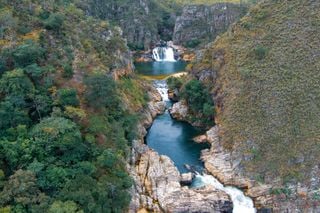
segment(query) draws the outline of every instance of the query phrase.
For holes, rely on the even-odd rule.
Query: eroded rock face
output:
[[[227,185],[236,186],[245,189],[247,195],[255,199],[255,206],[265,206],[270,205],[272,198],[269,194],[270,190],[272,189],[272,185],[266,185],[257,183],[257,182],[244,177],[241,170],[239,166],[242,161],[236,158],[228,151],[223,148],[220,143],[218,134],[220,129],[216,126],[206,132],[206,136],[207,140],[211,145],[210,150],[203,150],[201,157],[205,164],[205,168],[213,175],[219,179],[223,184]]]
[[[179,120],[187,120],[188,112],[189,111],[188,107],[186,103],[182,101],[175,103],[170,110],[170,113],[173,118]]]
[[[232,212],[232,204],[227,194],[212,187],[206,187],[199,189],[191,189],[187,187],[182,187],[180,184],[181,177],[179,172],[170,159],[166,156],[160,156],[154,151],[150,149],[143,153],[136,167],[137,175],[137,180],[142,183],[141,187],[142,193],[146,197],[140,201],[142,201],[142,206],[150,211],[159,212]]]
[[[222,3],[220,4],[215,4],[211,6],[199,5],[189,5],[184,7],[183,10],[182,15],[177,18],[174,31],[173,40],[175,44],[182,44],[186,45],[189,42],[196,42],[200,40],[214,40],[217,35],[227,30],[228,26],[233,23],[243,15],[244,8],[239,5],[235,4]]]
[[[224,192],[209,186],[198,189],[191,189],[185,186],[181,186],[182,177],[172,161],[166,156],[161,156],[144,144],[143,138],[147,132],[146,129],[151,125],[153,120],[156,116],[164,111],[164,104],[161,100],[161,97],[157,91],[151,90],[149,95],[151,99],[144,113],[144,117],[139,124],[139,138],[133,142],[132,151],[131,165],[128,165],[128,169],[134,180],[134,185],[131,192],[132,200],[129,208],[129,212],[204,212],[232,212],[233,205],[228,195]]]
[[[210,150],[203,150],[201,157],[205,164],[207,171],[219,179],[224,184],[238,187],[244,189],[247,196],[253,198],[255,206],[256,206],[259,212],[319,212],[320,208],[320,203],[316,200],[311,201],[307,198],[316,192],[312,187],[313,183],[317,182],[320,170],[317,166],[312,172],[313,178],[310,180],[308,185],[299,183],[297,184],[289,184],[285,186],[280,182],[274,181],[268,184],[263,184],[243,174],[241,163],[241,155],[235,151],[232,153],[222,147],[219,140],[219,127],[215,126],[208,131],[202,137],[206,136],[206,140],[211,144]],[[279,191],[284,189],[291,192],[289,193],[279,192]],[[278,193],[272,193],[273,190],[278,190]]]
[[[81,6],[84,8],[88,15],[92,15],[101,19],[112,21],[122,28],[124,37],[127,39],[129,46],[135,49],[143,49],[148,50],[162,38],[170,38],[173,33],[175,14],[168,14],[169,16],[164,20],[160,20],[164,17],[160,16],[164,11],[160,4],[155,1],[143,0],[124,0],[120,1],[114,0],[84,0]],[[161,21],[166,21],[167,25],[163,25]]]

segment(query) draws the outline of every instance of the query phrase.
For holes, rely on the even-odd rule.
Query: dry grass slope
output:
[[[196,65],[195,70],[213,69],[217,71],[217,80],[215,85],[211,85],[216,95],[216,100],[218,116],[217,121],[222,127],[222,137],[224,145],[230,149],[241,149],[248,158],[244,165],[247,172],[255,177],[258,173],[260,178],[282,176],[284,180],[301,179],[320,159],[320,46],[320,2],[316,0],[304,1],[297,0],[289,1],[268,0],[252,8],[249,15],[245,17],[212,45],[212,47],[206,52],[201,64]]]

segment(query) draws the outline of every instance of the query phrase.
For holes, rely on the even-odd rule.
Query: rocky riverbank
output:
[[[179,172],[172,161],[167,156],[161,156],[156,152],[152,150],[144,143],[143,139],[147,132],[146,130],[152,123],[153,119],[164,111],[164,102],[162,102],[160,94],[156,90],[152,90],[148,93],[151,99],[145,112],[143,113],[144,117],[141,121],[139,127],[139,138],[133,142],[131,165],[130,166],[130,173],[134,180],[134,186],[132,189],[132,201],[130,207],[129,212],[208,212],[232,212],[233,205],[229,197],[226,193],[211,186],[208,186],[197,189],[192,189],[180,183],[185,179]]]
[[[288,184],[284,187],[280,181],[275,181],[268,184],[264,184],[250,178],[243,173],[241,162],[241,157],[240,153],[232,152],[232,153],[224,149],[221,145],[219,139],[219,127],[215,126],[208,131],[203,135],[196,138],[201,140],[201,142],[210,142],[211,148],[203,151],[201,157],[208,172],[214,176],[225,185],[234,186],[243,189],[246,195],[250,197],[254,200],[254,203],[259,212],[319,212],[320,208],[319,203],[314,199],[313,201],[309,198],[316,193],[311,187],[318,181],[319,168],[315,168],[312,172],[313,176],[308,185],[300,183],[298,184]],[[306,211],[302,211],[303,208]]]

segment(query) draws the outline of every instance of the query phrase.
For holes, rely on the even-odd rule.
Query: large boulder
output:
[[[188,107],[186,103],[182,101],[181,101],[179,102],[178,102],[174,104],[173,105],[171,109],[169,110],[171,115],[174,119],[181,120],[185,120],[183,121],[187,120],[188,112],[189,111]]]

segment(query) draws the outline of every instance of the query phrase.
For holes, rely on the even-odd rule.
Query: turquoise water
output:
[[[194,168],[196,170],[200,172],[203,170],[203,163],[199,160],[200,156],[201,150],[205,148],[209,148],[207,144],[199,144],[195,143],[192,139],[202,133],[198,130],[197,130],[187,123],[177,121],[172,118],[167,110],[163,115],[158,116],[149,130],[146,137],[146,141],[149,147],[153,148],[155,150],[160,154],[169,156],[173,161],[180,172],[189,172],[184,165],[187,164]]]
[[[187,63],[182,61],[179,61],[175,62],[142,62],[136,63],[134,64],[137,72],[140,74],[145,75],[152,76],[163,75],[167,75],[183,71],[185,70]]]
[[[185,164],[187,164],[199,172],[203,170],[203,164],[200,160],[201,149],[208,148],[208,144],[198,144],[193,141],[193,138],[203,133],[185,122],[173,120],[167,110],[163,115],[156,117],[146,137],[146,143],[160,154],[169,156],[173,161],[180,172],[190,172],[185,168]],[[139,63],[139,66],[136,65],[137,72],[146,75],[156,75],[169,74],[184,71],[186,63],[180,62],[154,62],[152,63]],[[154,85],[157,87],[163,98],[167,102],[167,107],[171,107],[172,103],[168,99],[166,85],[165,81],[155,81]],[[157,70],[153,70],[154,67]]]
[[[216,179],[213,176],[201,173],[204,168],[202,163],[199,158],[202,149],[209,148],[209,145],[205,144],[196,144],[192,139],[196,136],[204,133],[196,129],[187,123],[177,121],[171,118],[171,117],[167,109],[163,115],[157,116],[148,132],[146,139],[146,143],[160,154],[169,156],[173,161],[180,172],[181,173],[190,172],[185,167],[186,163],[198,172],[191,186],[196,188],[207,185],[211,185],[215,188],[226,192],[232,200],[234,206],[233,213],[256,213],[252,199],[245,196],[243,192],[236,188],[232,187],[225,187]],[[168,99],[166,85],[165,81],[155,81],[154,83],[164,100],[165,100],[168,108],[173,104]],[[158,72],[150,71],[150,73],[146,72],[145,75],[150,75]],[[165,65],[167,62],[161,62]]]

